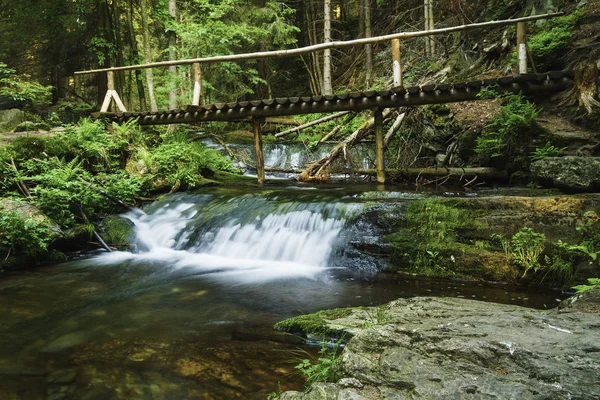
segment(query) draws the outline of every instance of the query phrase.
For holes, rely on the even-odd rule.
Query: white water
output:
[[[95,261],[100,263],[121,261],[163,263],[172,268],[191,268],[215,278],[246,282],[250,282],[299,277],[315,279],[326,270],[333,250],[342,243],[339,238],[346,221],[341,212],[333,205],[325,203],[295,203],[280,205],[258,198],[253,198],[247,201],[234,198],[225,203],[209,207],[205,213],[219,216],[208,222],[202,222],[204,206],[189,202],[165,203],[148,214],[142,212],[125,214],[135,225],[137,252],[117,252],[101,256]],[[258,215],[252,218],[253,213]]]

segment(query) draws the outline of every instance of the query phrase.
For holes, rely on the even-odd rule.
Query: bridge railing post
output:
[[[107,71],[107,91],[100,112],[105,113],[107,112],[113,99],[120,112],[126,112],[126,109],[117,92],[116,89],[114,77],[114,71]]]
[[[527,51],[526,26],[526,22],[518,22],[517,25],[517,42],[518,64],[518,73],[523,74],[527,73]]]
[[[202,105],[202,81],[201,66],[199,62],[192,64],[194,84],[193,97],[192,105],[197,106]]]
[[[393,68],[393,86],[395,87],[402,86],[403,82],[402,81],[401,55],[400,39],[392,39],[391,44],[392,48]]]
[[[374,112],[374,127],[375,131],[376,151],[376,161],[377,179],[377,183],[381,184],[385,184],[385,155],[384,157],[385,148],[383,130],[383,112],[381,108],[377,108]]]
[[[262,185],[265,181],[265,171],[263,151],[263,146],[262,133],[261,120],[257,118],[253,118],[252,120],[255,145],[256,159],[256,164],[258,184]]]

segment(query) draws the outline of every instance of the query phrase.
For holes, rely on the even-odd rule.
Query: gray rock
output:
[[[564,188],[578,190],[593,190],[600,187],[600,158],[596,157],[585,157],[568,156],[564,157],[550,157],[539,160],[531,164],[530,170],[534,178],[543,183],[551,182],[553,186]]]
[[[304,400],[336,400],[340,392],[340,388],[334,384],[330,383],[316,383],[312,384],[309,390],[302,399]]]
[[[21,123],[25,121],[25,113],[18,109],[14,108],[12,109],[4,110],[0,110],[0,132],[11,132]]]
[[[367,400],[367,398],[360,395],[356,390],[350,389],[344,389],[340,391],[338,395],[337,400]]]
[[[286,391],[279,395],[278,400],[303,400],[304,398],[304,393],[296,391]]]
[[[365,386],[358,380],[359,379],[354,378],[341,378],[337,383],[338,386],[346,388],[361,388]]]
[[[347,317],[331,321],[331,326],[353,332],[354,336],[346,345],[341,362],[346,379],[333,386],[339,389],[337,394],[330,384],[313,385],[303,399],[337,399],[333,396],[361,396],[361,391],[343,388],[349,377],[359,379],[361,384],[378,389],[380,399],[512,399],[517,400],[540,399],[600,399],[598,380],[600,373],[600,316],[597,312],[600,301],[600,288],[572,303],[567,303],[559,310],[541,311],[514,306],[451,298],[418,298],[397,300],[386,306],[388,320],[385,325],[361,326],[360,309]],[[316,397],[306,397],[314,392]],[[350,399],[362,397],[342,397]]]

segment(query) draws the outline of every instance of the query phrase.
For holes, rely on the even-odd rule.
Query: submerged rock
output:
[[[385,306],[386,317],[382,323],[366,324],[360,315],[349,315],[329,322],[332,328],[343,327],[354,334],[343,352],[341,363],[344,375],[360,382],[364,387],[354,384],[352,389],[347,387],[347,379],[334,384],[313,384],[306,393],[285,394],[279,398],[304,400],[309,399],[371,398],[374,392],[375,398],[414,399],[596,399],[600,397],[600,334],[600,314],[583,311],[598,310],[600,288],[585,296],[572,304],[552,311],[539,311],[520,307],[453,298],[417,298],[396,300]],[[354,310],[353,314],[360,314],[366,310]]]

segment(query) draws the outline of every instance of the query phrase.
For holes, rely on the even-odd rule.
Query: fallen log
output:
[[[289,134],[298,132],[303,129],[317,125],[340,117],[348,114],[352,111],[343,111],[319,119],[287,130],[276,134],[275,137],[278,138]]]
[[[301,181],[312,181],[310,180],[325,181],[328,179],[329,172],[328,171],[330,166],[341,154],[345,154],[347,146],[351,146],[362,139],[368,134],[369,130],[373,128],[374,124],[374,118],[368,120],[340,144],[336,145],[325,157],[309,164],[305,170],[301,173],[298,179]],[[383,119],[387,118],[392,113],[392,109],[385,109],[382,114]]]
[[[354,113],[353,113],[349,115],[349,116],[344,122],[338,125],[331,131],[320,140],[319,143],[324,143],[337,134],[343,127],[345,125],[352,121],[356,116],[358,114]]]
[[[412,178],[417,177],[431,178],[450,177],[467,178],[471,179],[475,177],[500,180],[507,180],[508,177],[506,171],[494,168],[482,167],[462,168],[429,167],[425,168],[416,168],[386,169],[385,172],[391,177],[408,177]],[[339,171],[340,174],[376,175],[376,169],[360,169],[356,170],[349,170]],[[305,171],[298,169],[274,168],[266,168],[265,172],[277,172],[282,173],[299,174]]]

